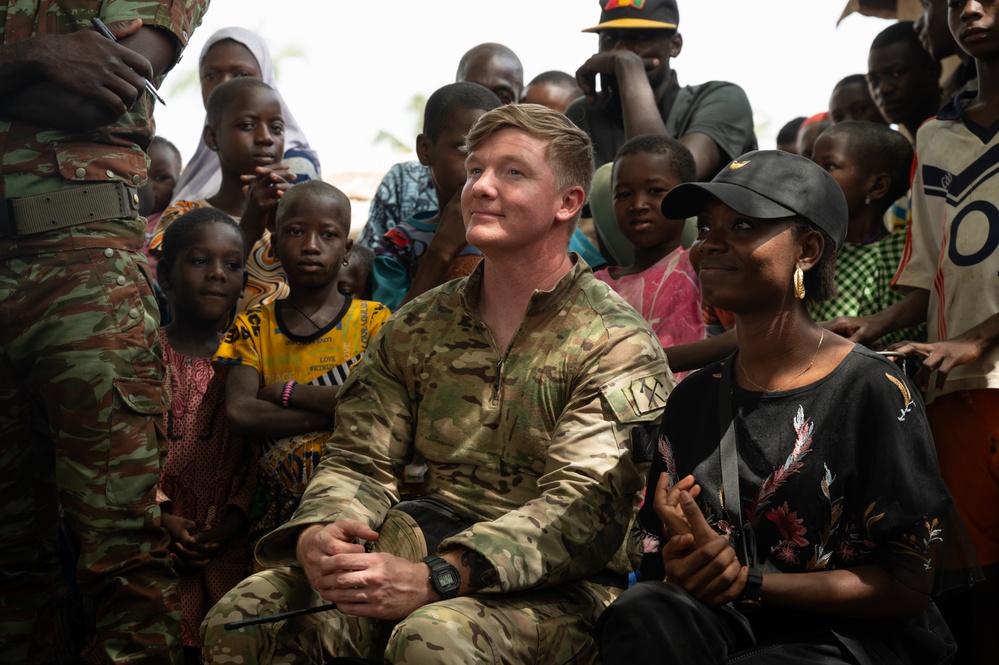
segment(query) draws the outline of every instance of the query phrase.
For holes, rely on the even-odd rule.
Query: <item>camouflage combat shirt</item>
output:
[[[468,278],[447,283],[408,304],[387,322],[341,390],[335,431],[325,447],[324,456],[293,520],[261,541],[256,553],[262,565],[286,565],[295,563],[295,541],[303,526],[354,517],[377,529],[398,497],[397,479],[400,468],[418,452],[428,465],[426,494],[452,506],[476,524],[442,542],[441,551],[460,546],[478,552],[497,568],[499,582],[480,592],[509,592],[583,578],[605,568],[622,546],[638,502],[643,478],[631,454],[631,430],[659,422],[673,380],[658,340],[631,306],[595,277],[579,259],[551,291],[536,291],[505,355],[498,352],[487,326],[476,316],[483,264]]]
[[[122,181],[131,186],[141,185],[146,180],[147,162],[145,151],[154,133],[152,96],[145,91],[130,110],[111,125],[79,131],[62,130],[0,116],[0,199],[39,194],[88,183]],[[15,0],[0,3],[0,46],[28,39],[38,35],[63,34],[92,28],[91,19],[96,16],[106,23],[141,18],[144,25],[164,30],[171,34],[177,43],[177,59],[208,7],[209,0]]]

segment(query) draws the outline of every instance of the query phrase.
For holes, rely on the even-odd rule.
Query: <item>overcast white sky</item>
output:
[[[525,82],[544,70],[560,69],[571,73],[596,50],[597,36],[579,31],[599,22],[598,0],[375,0],[346,2],[341,0],[213,0],[204,22],[195,34],[183,60],[166,81],[163,92],[169,106],[157,109],[158,132],[176,143],[188,160],[200,137],[203,109],[197,87],[181,85],[193,78],[202,44],[217,28],[237,24],[263,34],[275,55],[290,47],[303,55],[282,60],[277,84],[321,157],[324,174],[348,171],[384,172],[392,163],[408,157],[373,142],[381,129],[413,143],[415,116],[406,109],[414,94],[430,95],[436,88],[453,81],[458,58],[470,47],[489,40],[506,44],[520,56],[525,68]],[[682,54],[672,62],[682,85],[716,79],[735,81],[745,89],[754,108],[761,148],[772,148],[777,130],[788,119],[825,110],[831,88],[842,76],[865,71],[869,42],[889,21],[853,15],[835,26],[846,0],[680,0],[680,30],[685,40]]]

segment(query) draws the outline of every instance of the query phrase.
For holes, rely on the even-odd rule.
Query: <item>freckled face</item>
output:
[[[468,176],[462,194],[461,201],[467,241],[489,256],[491,251],[512,251],[529,249],[531,245],[550,235],[557,215],[563,203],[561,193],[555,189],[555,176],[546,156],[547,143],[519,129],[507,128],[498,131],[468,157],[466,164]]]

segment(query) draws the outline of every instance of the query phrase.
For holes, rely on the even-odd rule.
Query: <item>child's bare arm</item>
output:
[[[926,322],[929,297],[929,290],[913,288],[902,299],[879,313],[861,317],[837,317],[821,324],[827,329],[860,344],[869,345],[886,335],[897,330]]]
[[[332,427],[332,419],[330,415],[293,406],[285,407],[280,403],[280,393],[277,401],[262,399],[259,384],[259,374],[255,368],[235,364],[229,370],[226,386],[226,413],[230,429],[233,434],[244,436],[284,437]]]
[[[401,304],[403,305],[420,295],[444,282],[451,264],[458,255],[467,245],[460,201],[461,191],[459,190],[441,212],[438,228],[420,262],[419,267]]]
[[[616,82],[616,94],[620,100],[626,140],[644,134],[669,135],[662,117],[656,91],[649,82],[647,69],[660,66],[659,59],[644,58],[624,48],[596,53],[577,70],[577,80],[589,103],[595,103],[598,93],[595,82],[597,74],[613,77]],[[698,180],[709,180],[723,165],[724,154],[713,138],[702,132],[692,132],[682,136],[673,136],[690,150],[695,161]]]
[[[240,220],[240,226],[243,232],[248,252],[262,235],[264,230],[273,224],[277,206],[283,193],[289,189],[296,176],[291,172],[289,167],[283,164],[278,164],[272,167],[257,166],[255,175],[244,175],[240,178],[245,183],[246,197],[243,213]]]
[[[676,372],[691,371],[699,369],[709,364],[723,359],[738,349],[738,342],[734,328],[719,335],[688,344],[672,346],[665,349],[671,371]]]
[[[337,396],[340,386],[320,386],[296,383],[288,399],[289,408],[308,411],[321,414],[330,419],[334,417],[337,401]],[[286,383],[278,382],[261,388],[258,396],[261,400],[281,404]]]
[[[917,355],[925,358],[916,377],[916,383],[924,391],[928,389],[931,372],[937,369],[936,388],[942,388],[950,372],[956,367],[977,361],[987,352],[999,345],[999,312],[961,334],[936,343],[922,343],[908,341],[893,345],[890,349],[909,355]]]

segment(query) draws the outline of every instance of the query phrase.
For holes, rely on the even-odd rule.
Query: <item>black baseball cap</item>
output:
[[[716,199],[743,215],[761,219],[775,219],[797,216],[816,226],[830,236],[839,250],[847,237],[848,211],[845,197],[838,183],[822,168],[807,158],[776,150],[765,150],[747,153],[730,162],[708,183],[684,183],[671,190],[662,201],[661,208],[666,218],[679,219],[696,216],[710,200]]]
[[[597,32],[609,29],[678,29],[678,9],[675,0],[600,0],[602,11],[600,17],[600,23],[596,26],[583,30],[583,32]]]

